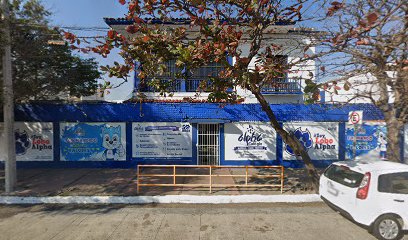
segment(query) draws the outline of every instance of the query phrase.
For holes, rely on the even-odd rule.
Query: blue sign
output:
[[[386,137],[387,131],[385,124],[377,123],[363,123],[362,125],[357,127],[356,136],[356,149],[355,153],[357,158],[364,156],[376,157],[381,158],[385,158],[385,155],[387,147],[387,141]],[[349,125],[346,129],[346,159],[353,159],[354,133],[354,126]]]
[[[126,160],[125,147],[125,125],[118,123],[108,123],[104,124],[96,123],[63,123],[61,126],[61,160],[70,161],[109,161]]]

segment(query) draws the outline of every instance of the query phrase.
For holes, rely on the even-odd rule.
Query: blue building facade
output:
[[[259,104],[239,104],[231,105],[207,103],[128,103],[119,104],[103,103],[17,105],[15,113],[16,121],[16,142],[18,167],[134,167],[138,164],[179,164],[194,165],[201,164],[228,165],[282,165],[288,167],[301,167],[302,163],[268,123],[268,119]],[[359,104],[343,106],[324,104],[278,104],[271,106],[283,127],[293,133],[304,145],[316,166],[323,167],[334,161],[345,160],[349,150],[348,112],[353,111],[364,111],[364,121],[373,125],[382,125],[383,116],[380,110],[369,104]],[[376,132],[364,131],[359,132],[361,149],[372,150],[378,149]]]

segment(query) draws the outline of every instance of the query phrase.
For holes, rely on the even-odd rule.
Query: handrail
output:
[[[283,193],[284,183],[284,166],[223,166],[201,165],[137,165],[137,193],[141,192],[140,191],[140,187],[145,186],[163,186],[176,187],[180,186],[197,187],[209,187],[209,192],[212,193],[212,187],[217,187],[279,187],[282,194]],[[245,184],[219,184],[213,183],[213,177],[240,177],[245,178]],[[177,177],[208,177],[210,181],[206,184],[189,184],[177,183]],[[248,184],[248,176],[252,177],[261,178],[280,178],[280,184]],[[142,174],[142,168],[172,168],[173,172],[172,174]],[[208,174],[177,174],[177,168],[189,168],[208,169]],[[159,177],[168,178],[172,177],[173,181],[172,183],[142,183],[142,177]],[[214,174],[214,169],[221,169],[223,168],[245,169],[245,174]],[[280,174],[249,174],[249,169],[276,169],[280,170]]]

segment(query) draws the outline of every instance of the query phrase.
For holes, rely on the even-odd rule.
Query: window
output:
[[[359,186],[364,176],[364,174],[353,171],[347,167],[346,166],[332,165],[325,171],[324,176],[325,176],[331,180],[346,186],[348,187],[355,188]]]
[[[170,60],[165,63],[166,68],[164,72],[161,74],[157,74],[151,77],[147,77],[145,81],[141,84],[140,88],[144,91],[149,92],[155,91],[154,87],[150,86],[149,86],[148,82],[154,79],[158,80],[165,86],[168,91],[180,91],[181,85],[180,79],[177,79],[182,72],[182,69],[178,68],[175,63],[177,62],[174,60]]]
[[[209,77],[217,77],[221,71],[225,70],[224,66],[219,63],[214,62],[205,66],[199,67],[201,68],[191,69],[189,70],[189,74],[186,80],[186,91],[189,92],[195,92],[200,87],[200,83],[203,81],[207,81],[205,85],[211,84],[209,80]]]
[[[175,60],[170,60],[165,63],[166,69],[164,73],[152,76],[147,77],[143,83],[140,83],[140,87],[141,91],[150,92],[156,90],[149,86],[148,82],[154,79],[159,81],[166,86],[167,85],[166,89],[171,91],[178,92],[195,92],[199,89],[201,82],[206,84],[202,84],[207,86],[212,83],[209,80],[210,77],[217,77],[221,71],[222,71],[226,68],[220,63],[214,62],[202,67],[192,69],[178,68]],[[201,90],[206,91],[206,88]]]
[[[214,77],[218,76],[221,71],[225,69],[224,68],[220,63],[213,62],[205,66],[199,67],[201,68],[192,69],[190,70],[191,76],[188,76],[192,78],[197,78],[206,79],[209,77]]]
[[[391,193],[404,194],[408,194],[408,172],[402,172],[398,173],[384,174],[379,176],[378,187],[378,192]]]

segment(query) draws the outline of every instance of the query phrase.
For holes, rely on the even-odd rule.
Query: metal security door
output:
[[[197,146],[198,154],[198,165],[219,165],[219,124],[198,124],[198,142]]]

